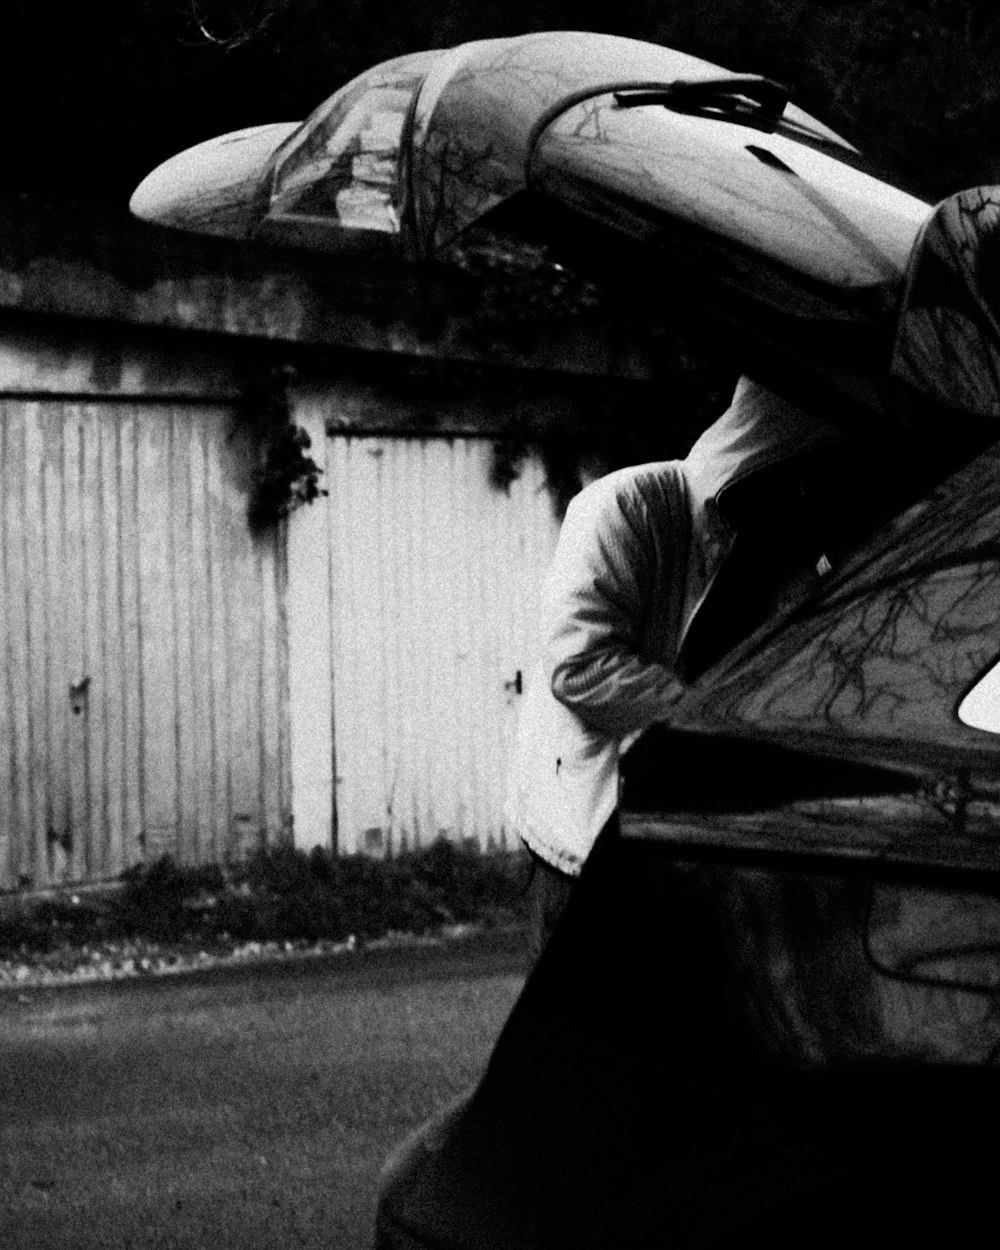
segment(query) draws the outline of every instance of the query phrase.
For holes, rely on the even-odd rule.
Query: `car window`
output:
[[[680,716],[695,723],[760,729],[793,737],[802,747],[830,750],[875,764],[931,770],[965,767],[994,773],[1000,739],[958,714],[970,692],[997,659],[996,601],[1000,585],[1000,557],[995,538],[1000,526],[1000,447],[994,444],[864,544],[824,582],[818,594],[767,629],[718,671],[709,674]]]
[[[404,190],[402,170],[405,126],[416,94],[438,53],[423,53],[388,62],[351,83],[323,104],[276,154],[265,177],[268,192],[268,219],[280,223],[301,220],[321,221],[334,226],[396,234],[400,229]]]

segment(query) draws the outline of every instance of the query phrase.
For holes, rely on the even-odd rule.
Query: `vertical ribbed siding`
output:
[[[0,660],[0,886],[108,879],[132,863],[167,853],[189,862],[222,858],[286,826],[289,804],[282,536],[251,537],[246,526],[246,497],[230,459],[231,414],[220,406],[7,400],[0,402]]]
[[[505,842],[504,793],[517,709],[516,674],[529,668],[537,641],[538,590],[558,531],[540,467],[531,462],[506,495],[489,485],[491,445],[482,439],[404,439],[339,436],[327,440],[326,485],[330,492],[332,631],[337,814],[340,850],[349,851],[424,844],[442,833],[454,838],[476,838],[482,847]]]

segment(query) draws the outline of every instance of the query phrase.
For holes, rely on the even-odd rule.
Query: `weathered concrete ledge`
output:
[[[521,322],[510,336],[476,316],[482,289],[473,277],[442,269],[410,266],[390,254],[374,259],[353,249],[342,253],[314,252],[191,235],[137,221],[126,210],[93,203],[75,203],[4,191],[0,196],[0,308],[125,324],[396,355],[482,362],[511,368],[640,379],[650,376],[651,361],[638,336],[595,315],[549,318],[534,325]]]

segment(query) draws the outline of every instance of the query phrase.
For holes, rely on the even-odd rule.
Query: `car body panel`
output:
[[[990,1201],[993,1152],[972,1150],[985,1166],[973,1179],[966,1144],[993,1110],[1000,1017],[997,996],[918,981],[895,955],[917,933],[942,933],[941,899],[900,901],[891,888],[873,893],[864,879],[683,862],[647,841],[600,840],[475,1089],[400,1145],[384,1170],[377,1250],[486,1250],[495,1246],[605,1250],[807,1244],[831,1250],[855,1237],[864,1244],[949,1245],[974,1244],[974,1223],[957,1217]],[[752,1234],[758,1217],[794,1206],[780,1239]],[[997,930],[995,913],[978,930]]]

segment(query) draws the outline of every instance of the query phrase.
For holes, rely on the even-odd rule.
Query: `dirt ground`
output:
[[[90,1250],[125,1246],[133,1250],[280,1250],[298,1247],[363,1250],[369,1245],[377,1172],[389,1149],[402,1135],[476,1078],[523,982],[524,954],[521,934],[489,934],[443,947],[388,950],[325,960],[57,989],[0,992],[0,1242],[5,1250]]]

